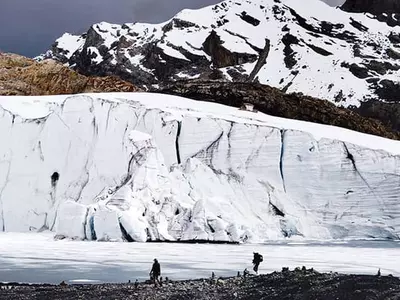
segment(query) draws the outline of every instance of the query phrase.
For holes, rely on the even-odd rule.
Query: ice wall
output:
[[[29,231],[52,230],[60,237],[106,241],[189,240],[247,241],[254,242],[292,237],[302,237],[310,239],[371,238],[386,238],[397,239],[400,232],[400,143],[347,130],[303,122],[274,118],[259,113],[243,112],[230,107],[155,94],[89,94],[73,96],[0,98],[0,228],[4,231]]]

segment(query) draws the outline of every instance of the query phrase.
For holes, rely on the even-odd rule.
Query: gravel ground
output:
[[[400,299],[400,279],[392,276],[348,275],[333,273],[319,273],[313,270],[307,270],[303,268],[290,271],[275,272],[270,274],[256,276],[223,278],[180,281],[164,283],[162,287],[156,287],[152,284],[146,283],[139,283],[136,287],[134,283],[116,284],[72,285],[31,285],[10,283],[6,284],[0,284],[0,299],[136,299],[151,300],[156,299],[185,300],[200,299],[204,300],[213,299],[242,299],[246,300],[265,299],[321,299],[326,300],[335,299],[349,299],[354,300],[369,299]]]

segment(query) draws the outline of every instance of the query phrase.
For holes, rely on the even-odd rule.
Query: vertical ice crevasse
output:
[[[8,184],[11,167],[11,160],[9,161],[4,161],[4,163],[8,163],[8,167],[5,179],[4,178],[4,182],[0,190],[0,194],[1,216],[2,226],[1,228],[4,233],[5,231],[5,227],[4,212],[3,193],[7,185]]]
[[[280,173],[282,181],[283,188],[286,193],[285,179],[284,176],[283,168],[284,150],[285,145],[284,144],[285,140],[285,136],[286,130],[282,129],[280,130],[281,138],[281,145],[280,158],[279,165]]]
[[[343,143],[344,149],[346,153],[347,157],[351,162],[353,166],[353,168],[356,173],[361,179],[365,184],[370,191],[374,196],[381,204],[381,210],[385,209],[384,208],[384,202],[380,196],[375,193],[374,188],[372,188],[364,176],[361,174],[356,165],[356,163],[355,159],[353,155],[349,150],[347,145],[344,141]]]
[[[179,147],[179,139],[181,132],[182,125],[182,121],[177,121],[177,131],[175,143],[176,150],[177,162],[179,164],[181,164],[180,150]]]

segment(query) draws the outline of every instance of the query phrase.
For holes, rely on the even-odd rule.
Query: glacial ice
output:
[[[57,234],[62,237],[67,236],[74,239],[80,239],[82,240],[86,238],[86,234],[85,230],[86,224],[88,217],[88,209],[85,205],[72,201],[66,201],[61,203],[58,209],[59,214],[56,221]]]
[[[273,117],[260,113],[241,111],[232,107],[163,95],[140,93],[117,93],[43,97],[0,97],[0,186],[0,225],[3,231],[32,231],[53,230],[58,237],[104,241],[197,240],[240,242],[260,242],[287,238],[324,239],[398,239],[400,232],[400,142],[329,126]]]

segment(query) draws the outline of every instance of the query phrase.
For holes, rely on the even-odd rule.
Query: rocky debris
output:
[[[382,124],[380,121],[364,117],[348,109],[337,107],[330,102],[303,95],[298,93],[286,94],[275,88],[265,85],[250,83],[236,83],[212,81],[182,81],[161,85],[157,92],[176,95],[198,100],[215,102],[240,108],[245,104],[252,104],[256,110],[270,115],[342,127],[357,131],[381,136],[394,139],[400,139],[400,133],[392,130]],[[375,115],[376,119],[386,120],[387,115]]]
[[[0,55],[0,95],[45,95],[72,94],[88,92],[134,92],[140,90],[132,84],[121,80],[115,77],[88,77],[81,75],[53,60],[46,60],[42,62],[37,62],[33,60],[19,55],[6,53]]]
[[[164,299],[179,300],[197,299],[201,300],[238,299],[244,300],[265,299],[285,299],[289,300],[306,299],[346,300],[363,299],[398,299],[400,295],[400,280],[392,276],[352,275],[347,275],[335,273],[320,273],[314,270],[303,267],[291,271],[286,267],[282,272],[276,272],[266,275],[224,278],[205,279],[181,281],[167,281],[162,287],[154,288],[154,284],[142,283],[135,285],[131,283],[125,284],[68,285],[67,286],[11,284],[2,285],[10,288],[2,289],[1,298],[5,300],[14,299],[105,299],[133,299],[160,300]]]

